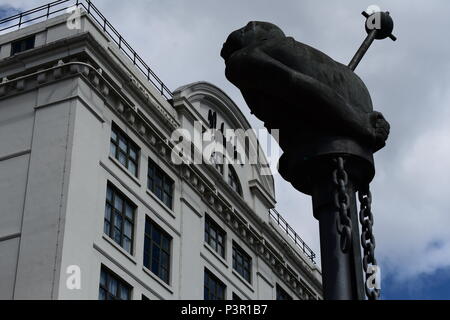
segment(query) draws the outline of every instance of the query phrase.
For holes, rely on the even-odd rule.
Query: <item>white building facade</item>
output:
[[[116,42],[114,30],[105,20],[98,20],[85,6],[74,27],[70,25],[71,14],[55,15],[0,36],[0,278],[0,299],[132,299],[136,300],[211,299],[322,299],[321,276],[312,252],[275,211],[275,194],[273,176],[261,174],[261,164],[221,164],[214,155],[200,164],[184,162],[175,164],[177,142],[172,139],[174,132],[181,129],[201,137],[209,128],[250,130],[250,125],[239,109],[227,95],[212,84],[200,82],[185,86],[172,93],[145,67],[139,64],[141,60],[121,37]],[[262,153],[255,135],[249,135],[242,143],[245,154]],[[200,145],[188,144],[191,157],[201,157]]]

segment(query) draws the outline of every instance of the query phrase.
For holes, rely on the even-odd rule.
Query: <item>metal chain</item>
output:
[[[361,239],[361,244],[364,250],[363,264],[363,268],[366,275],[365,289],[368,300],[377,300],[380,295],[380,289],[376,288],[370,288],[369,285],[370,279],[368,278],[373,277],[372,271],[368,273],[369,265],[372,266],[371,270],[377,271],[377,261],[374,254],[376,245],[373,233],[373,225],[374,221],[371,209],[372,200],[372,196],[368,186],[358,192],[358,196],[360,204],[359,220],[362,226]]]
[[[336,223],[338,232],[340,236],[340,243],[341,249],[344,253],[348,253],[351,247],[352,239],[352,223],[350,215],[350,198],[347,192],[348,179],[348,175],[344,167],[345,162],[343,157],[338,157],[334,160],[338,166],[333,172],[333,181],[336,187],[336,190],[334,196],[334,201],[335,205],[338,210],[338,215]]]

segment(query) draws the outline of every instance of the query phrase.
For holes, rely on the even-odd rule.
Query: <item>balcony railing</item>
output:
[[[44,21],[52,17],[61,12],[66,12],[70,8],[76,7],[81,8],[88,14],[130,60],[134,65],[161,94],[164,97],[168,100],[172,99],[173,93],[160,79],[122,36],[112,25],[90,0],[58,0],[17,14],[6,18],[0,19],[0,35],[8,31],[15,29],[20,29],[34,23]]]
[[[274,208],[269,211],[269,217],[284,231],[285,231],[288,236],[292,239],[296,246],[300,248],[303,253],[316,265],[315,257],[316,259],[316,255],[313,251],[301,238],[295,231],[287,222]]]

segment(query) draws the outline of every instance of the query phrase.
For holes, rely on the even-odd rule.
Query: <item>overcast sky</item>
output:
[[[339,62],[348,63],[365,37],[364,20],[360,13],[370,5],[377,5],[383,10],[390,11],[395,23],[394,33],[399,41],[383,40],[374,43],[356,71],[370,90],[375,109],[382,112],[391,124],[391,135],[386,148],[376,154],[377,175],[372,185],[374,199],[375,233],[377,244],[376,254],[382,269],[383,298],[431,298],[450,299],[450,145],[448,141],[450,134],[450,42],[447,34],[450,29],[450,0],[421,1],[417,0],[379,1],[344,0],[340,1],[291,0],[216,0],[95,0],[94,3],[171,89],[196,81],[205,80],[219,86],[237,103],[254,127],[262,127],[262,123],[250,115],[239,91],[226,80],[220,50],[229,33],[252,20],[267,21],[277,24],[287,35],[323,51]],[[310,198],[300,194],[278,176],[276,186],[278,209],[315,251],[319,254],[318,224],[313,217]],[[48,1],[12,0],[0,0],[3,10],[10,6],[23,9],[28,9]]]

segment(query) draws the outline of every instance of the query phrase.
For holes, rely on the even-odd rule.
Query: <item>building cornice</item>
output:
[[[274,208],[276,203],[276,201],[265,189],[257,179],[252,179],[254,180],[249,181],[249,187],[252,193],[256,195],[268,208]]]

